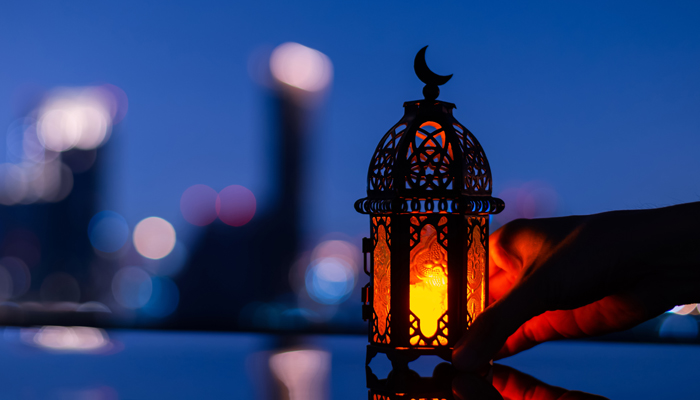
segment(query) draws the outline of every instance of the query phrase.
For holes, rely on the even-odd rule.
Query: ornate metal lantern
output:
[[[386,353],[396,368],[424,354],[438,355],[449,362],[454,345],[473,320],[487,306],[489,215],[503,211],[504,201],[493,197],[491,171],[484,151],[474,136],[452,116],[454,104],[436,100],[440,86],[453,76],[440,76],[429,70],[425,62],[426,46],[417,53],[414,66],[417,75],[426,85],[423,90],[425,99],[404,103],[404,117],[384,135],[377,147],[369,166],[367,196],[355,203],[356,211],[370,216],[370,237],[363,240],[365,271],[370,277],[370,283],[363,288],[363,318],[370,321],[367,363],[379,352]]]

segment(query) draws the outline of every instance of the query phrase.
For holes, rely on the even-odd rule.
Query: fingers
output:
[[[493,359],[496,360],[508,357],[547,341],[562,339],[568,337],[556,329],[563,329],[563,325],[571,325],[572,310],[561,310],[559,311],[551,311],[534,317],[522,325],[509,337]],[[584,336],[580,331],[574,334],[574,329],[569,328],[568,332],[571,336],[568,338],[580,337]]]
[[[530,319],[517,329],[507,340],[494,359],[500,359],[513,355],[547,341],[580,338],[601,335],[630,328],[658,314],[657,310],[641,306],[636,294],[626,293],[606,297],[598,301],[573,310],[565,310],[549,311]]]
[[[489,307],[481,314],[477,318],[456,346],[453,352],[453,363],[455,367],[463,371],[475,371],[490,361],[502,347],[506,341],[525,321],[542,312],[542,304],[541,291],[533,284],[521,284],[513,289],[509,294]]]
[[[607,398],[578,391],[571,391],[558,387],[552,386],[540,381],[533,377],[506,366],[495,364],[493,367],[493,387],[507,400],[523,400],[527,399],[550,400],[603,400]]]

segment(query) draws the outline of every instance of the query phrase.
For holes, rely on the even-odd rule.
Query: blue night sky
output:
[[[367,219],[353,210],[353,202],[364,195],[368,162],[381,136],[403,115],[402,102],[421,98],[422,83],[413,74],[413,57],[420,48],[428,44],[427,62],[436,73],[455,75],[443,89],[440,99],[457,103],[456,117],[477,136],[490,159],[496,194],[517,182],[542,181],[554,190],[559,200],[553,215],[592,213],[614,209],[652,207],[699,200],[700,187],[700,2],[442,2],[342,2],[84,1],[19,1],[0,4],[0,132],[19,116],[26,97],[40,89],[110,83],[121,87],[129,97],[129,111],[108,144],[108,173],[102,177],[102,207],[122,213],[131,227],[143,218],[155,215],[172,221],[180,235],[197,231],[180,216],[179,202],[182,192],[191,185],[203,183],[217,190],[236,183],[252,189],[264,210],[266,196],[272,190],[265,178],[268,172],[269,94],[249,73],[250,58],[291,40],[324,52],[334,64],[334,81],[313,125],[307,210],[308,232],[313,237],[340,230],[355,237],[367,230]],[[0,140],[0,161],[4,161],[4,140]]]

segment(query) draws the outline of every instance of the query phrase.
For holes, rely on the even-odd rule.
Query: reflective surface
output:
[[[313,336],[294,339],[255,334],[201,333],[144,331],[103,331],[90,328],[48,328],[40,329],[0,329],[0,372],[3,384],[0,399],[181,399],[208,398],[279,399],[282,384],[293,388],[289,398],[322,399],[366,399],[364,364],[366,336]],[[581,391],[615,399],[697,398],[697,364],[700,359],[700,345],[651,345],[586,342],[558,342],[544,345],[503,361],[503,366],[494,368],[493,384],[509,399],[520,399],[524,393],[535,394],[537,399],[557,398],[568,391]],[[423,357],[409,365],[422,376],[428,376],[439,362],[436,358]],[[390,371],[390,363],[379,354],[372,362],[373,371],[382,379]],[[466,390],[480,390],[486,388],[467,376],[463,381]],[[590,399],[581,393],[570,393],[573,399]]]

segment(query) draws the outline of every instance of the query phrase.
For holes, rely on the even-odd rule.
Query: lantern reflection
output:
[[[275,377],[283,384],[289,395],[284,397],[290,400],[322,400],[326,398],[325,388],[323,384],[328,380],[330,369],[330,362],[331,356],[329,352],[321,350],[309,349],[298,349],[300,350],[285,351],[274,354],[270,357],[269,362],[270,369]]]

